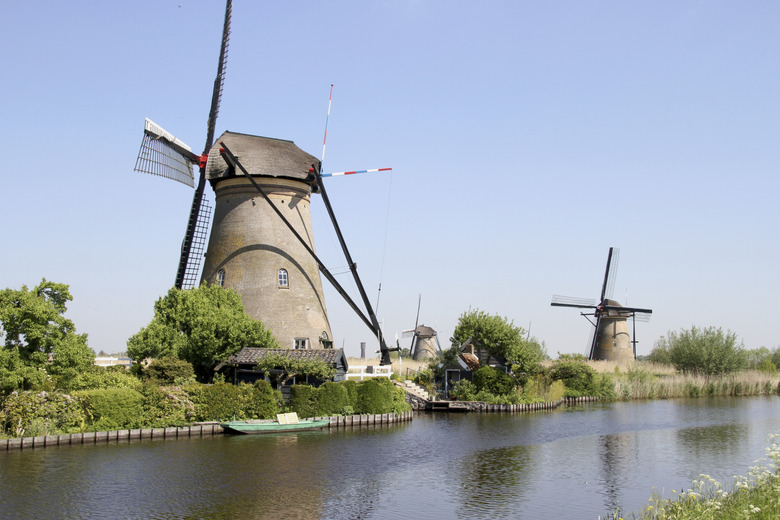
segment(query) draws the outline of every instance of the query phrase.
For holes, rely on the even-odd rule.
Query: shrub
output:
[[[736,371],[745,367],[747,362],[747,356],[741,344],[737,344],[736,334],[729,331],[724,333],[721,328],[710,327],[701,329],[694,326],[689,330],[682,329],[678,332],[669,332],[666,338],[660,338],[656,343],[656,348],[668,350],[670,360],[676,369],[684,373],[699,374],[708,376],[722,374]]]
[[[142,386],[142,382],[123,368],[119,371],[115,370],[111,370],[101,367],[96,367],[82,372],[67,381],[64,388],[69,391],[101,389],[102,388],[128,388],[140,390]]]
[[[549,375],[552,380],[559,380],[563,382],[567,389],[566,395],[570,397],[589,396],[596,396],[598,392],[596,382],[596,372],[584,362],[584,358],[580,358],[562,355],[558,360],[556,360],[550,370]]]
[[[451,395],[455,396],[458,400],[467,401],[473,401],[476,394],[477,390],[476,386],[470,381],[466,379],[461,379],[454,384],[451,393]]]
[[[246,412],[252,399],[252,393],[253,387],[245,384],[235,385],[223,382],[210,385],[200,384],[194,384],[183,387],[192,400],[194,407],[194,421],[200,421],[241,420],[249,418]]]
[[[361,414],[378,414],[393,412],[394,395],[394,385],[388,380],[384,378],[372,378],[359,383],[357,387],[357,397],[355,409],[356,413]]]
[[[282,395],[280,391],[273,389],[270,383],[264,380],[257,380],[252,387],[250,401],[246,410],[246,414],[248,418],[267,419],[272,418],[282,410]]]
[[[144,384],[141,391],[144,396],[143,423],[145,427],[164,427],[183,426],[192,421],[195,416],[195,407],[188,394],[181,387],[160,387],[154,384]]]
[[[516,387],[513,379],[499,369],[489,366],[483,366],[474,372],[473,377],[473,382],[479,392],[484,391],[488,392],[496,396],[511,394],[515,392]]]
[[[316,415],[326,416],[343,414],[346,407],[353,408],[352,404],[349,400],[348,390],[344,384],[340,383],[326,382],[317,389],[317,411]]]
[[[99,431],[107,430],[136,428],[142,426],[144,398],[140,392],[129,388],[110,388],[106,389],[87,390],[76,392],[74,396],[80,397],[83,402],[85,413],[94,430]]]
[[[13,392],[2,399],[2,405],[0,409],[0,430],[13,436],[34,435],[50,433],[66,433],[78,431],[85,425],[86,417],[80,398],[65,394],[42,392]]]
[[[195,379],[195,375],[193,367],[190,362],[175,357],[169,356],[153,360],[143,371],[145,377],[154,382],[162,386],[167,385],[181,385],[193,383]]]
[[[290,388],[290,398],[288,404],[289,408],[296,412],[302,418],[315,417],[317,409],[317,399],[316,395],[317,389],[308,385],[292,385]]]

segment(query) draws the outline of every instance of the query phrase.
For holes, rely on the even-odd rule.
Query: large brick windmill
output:
[[[322,181],[321,162],[289,141],[227,131],[214,141],[214,132],[224,81],[232,5],[231,0],[227,0],[221,48],[209,115],[204,152],[199,156],[165,130],[147,119],[144,136],[135,170],[162,176],[194,186],[193,166],[198,164],[199,174],[180,257],[175,284],[180,289],[190,288],[200,281],[235,289],[240,295],[249,315],[265,324],[284,348],[329,348],[332,339],[320,274],[326,277],[379,340],[383,364],[390,364],[389,350],[339,228]],[[316,255],[311,224],[310,205],[312,193],[319,193],[322,197],[363,301],[365,312],[354,302]],[[215,214],[207,247],[210,211],[203,193],[207,180],[215,191]],[[198,276],[205,247],[205,260],[202,275]]]
[[[612,299],[619,252],[617,248],[610,248],[599,302],[591,299],[575,298],[553,295],[551,306],[570,307],[585,309],[592,309],[592,312],[582,312],[581,315],[586,317],[594,326],[593,332],[589,344],[589,360],[605,360],[622,362],[636,359],[636,320],[645,321],[649,319],[653,310],[647,309],[621,306],[618,302]],[[631,319],[633,326],[633,333],[629,335],[628,320]],[[596,321],[591,321],[590,316]]]

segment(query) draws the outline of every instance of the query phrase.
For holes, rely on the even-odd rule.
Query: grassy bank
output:
[[[595,371],[611,378],[614,384],[615,394],[618,399],[660,399],[680,397],[775,395],[780,392],[780,379],[777,374],[752,370],[748,370],[717,376],[709,376],[685,374],[675,371],[673,367],[645,362],[637,362],[630,364],[617,364],[613,362],[587,362]]]
[[[635,514],[624,515],[618,512],[608,518],[617,519],[662,520],[672,519],[681,520],[738,519],[744,518],[759,519],[773,519],[780,518],[780,447],[778,443],[779,435],[772,435],[769,440],[770,444],[766,451],[767,457],[758,461],[749,471],[748,476],[736,477],[730,485],[726,486],[707,475],[701,475],[698,480],[694,480],[690,489],[683,491],[670,499],[664,499],[659,496],[653,496],[643,511]]]

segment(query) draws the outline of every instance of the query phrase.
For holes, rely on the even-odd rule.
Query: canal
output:
[[[764,456],[768,435],[780,432],[780,397],[753,397],[582,404],[552,411],[523,414],[417,414],[412,422],[388,426],[268,436],[224,436],[171,440],[150,440],[99,445],[67,446],[0,453],[0,519],[64,518],[213,519],[241,518],[310,519],[361,519],[520,518],[595,519],[619,507],[624,511],[640,511],[655,490],[667,497],[689,487],[692,479],[704,472],[725,483],[735,475],[746,475],[755,460]]]

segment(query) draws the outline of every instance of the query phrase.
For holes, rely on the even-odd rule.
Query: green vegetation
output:
[[[268,374],[273,386],[280,388],[286,384],[289,380],[297,376],[309,376],[320,381],[332,378],[336,372],[335,368],[320,359],[311,359],[295,358],[279,354],[266,355],[255,367],[257,371]]]
[[[305,385],[292,385],[289,407],[294,410],[302,417],[341,415],[368,414],[401,413],[412,409],[405,399],[405,392],[386,378],[374,378],[359,382],[347,381],[326,383],[319,387],[313,387]]]
[[[470,339],[476,346],[484,348],[492,355],[505,360],[510,365],[514,374],[518,377],[522,378],[538,373],[541,368],[541,361],[546,357],[542,345],[533,338],[527,338],[527,332],[521,327],[516,326],[510,321],[497,315],[491,315],[479,310],[470,310],[461,315],[453,333],[451,340],[453,348],[457,349],[464,343]]]
[[[128,340],[127,353],[136,361],[151,358],[175,357],[192,363],[198,381],[209,382],[213,377],[213,369],[217,364],[244,347],[254,347],[269,348],[278,346],[270,331],[260,322],[248,316],[237,292],[214,285],[210,286],[204,284],[197,288],[188,290],[170,289],[167,295],[159,299],[154,306],[154,316],[151,322]]]
[[[44,278],[38,286],[29,291],[25,285],[18,290],[6,289],[0,291],[0,326],[2,330],[3,343],[0,349],[0,394],[7,394],[16,390],[43,389],[51,390],[59,383],[66,382],[93,365],[95,356],[87,344],[87,334],[77,334],[73,322],[64,317],[66,305],[72,298],[67,285],[48,281]]]
[[[705,520],[742,518],[773,519],[780,517],[780,502],[777,497],[780,490],[780,447],[777,434],[770,437],[770,445],[767,449],[767,458],[750,469],[747,477],[736,477],[729,489],[708,475],[702,475],[692,483],[692,487],[671,499],[664,499],[657,495],[652,497],[648,506],[640,513],[631,517],[643,520]],[[622,518],[619,511],[613,518]]]
[[[748,359],[743,344],[737,344],[737,335],[730,331],[725,332],[720,328],[709,327],[701,329],[695,326],[688,330],[682,329],[678,332],[670,331],[665,338],[661,338],[656,342],[655,347],[649,358],[652,361],[674,365],[677,370],[689,374],[718,375],[737,371],[746,368]]]

